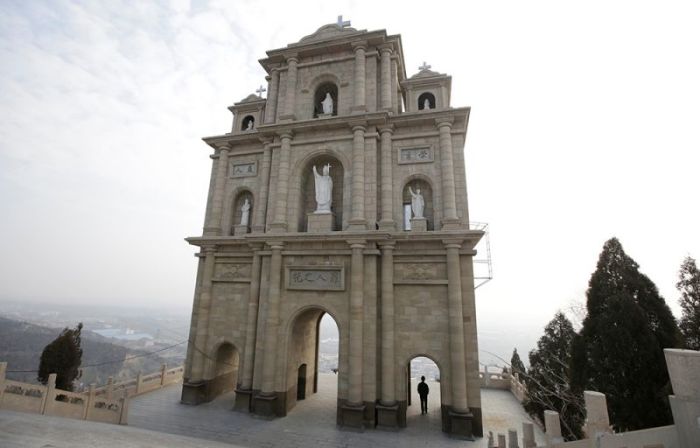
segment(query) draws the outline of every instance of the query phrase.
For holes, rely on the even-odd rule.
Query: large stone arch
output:
[[[415,358],[424,357],[430,360],[437,365],[440,377],[440,392],[439,396],[444,432],[448,410],[450,404],[450,375],[447,363],[442,362],[440,357],[432,353],[419,351],[403,357],[399,361],[401,380],[397,382],[397,397],[400,397],[400,406],[402,411],[399,417],[402,426],[406,426],[406,419],[407,405],[410,405],[410,395],[418,384],[412,384],[410,380],[410,364]],[[435,395],[434,391],[430,391],[434,400]]]
[[[424,216],[427,220],[427,230],[434,230],[439,225],[436,225],[436,208],[435,191],[432,180],[426,175],[419,173],[414,173],[404,178],[402,182],[402,187],[400,191],[399,203],[402,209],[401,229],[404,229],[403,208],[405,203],[411,203],[411,197],[407,187],[411,186],[415,190],[417,185],[421,190],[421,194],[423,195],[425,204]]]
[[[290,227],[300,232],[306,232],[307,214],[315,209],[315,193],[313,187],[313,181],[312,167],[314,163],[320,164],[331,160],[331,177],[334,183],[333,188],[333,203],[331,209],[335,215],[334,230],[341,230],[346,227],[349,214],[351,183],[350,176],[346,175],[350,162],[341,152],[325,147],[308,152],[294,164],[290,178],[297,181],[291,183],[290,203],[295,205],[290,221]]]
[[[285,414],[291,410],[297,403],[298,391],[298,368],[303,364],[307,365],[306,392],[305,396],[308,397],[317,391],[318,359],[319,329],[320,321],[325,314],[331,316],[337,325],[340,341],[339,345],[338,374],[338,399],[345,397],[346,389],[343,385],[347,382],[347,362],[345,341],[346,333],[344,323],[336,316],[340,314],[323,305],[305,305],[292,312],[284,324],[282,330],[284,335],[280,360],[284,360],[284,369],[277,369],[282,374],[277,379],[281,390],[285,391],[284,397],[285,403]]]

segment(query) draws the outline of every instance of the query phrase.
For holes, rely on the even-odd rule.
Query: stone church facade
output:
[[[284,417],[296,404],[316,391],[319,321],[328,312],[340,329],[337,420],[340,426],[365,428],[405,426],[410,360],[424,355],[439,365],[441,380],[442,431],[458,437],[482,436],[473,264],[474,248],[484,232],[470,229],[463,150],[470,109],[450,106],[451,77],[429,70],[425,63],[418,73],[407,78],[400,35],[354,29],[343,23],[324,26],[298,42],[269,52],[260,62],[268,75],[267,99],[252,95],[230,107],[233,117],[232,132],[203,139],[214,151],[203,236],[187,239],[200,250],[182,401],[194,405],[236,388],[236,409],[270,417]],[[313,168],[328,165],[333,183],[331,213],[316,214]],[[411,189],[423,195],[423,218],[411,217]],[[332,111],[321,103],[330,96]]]

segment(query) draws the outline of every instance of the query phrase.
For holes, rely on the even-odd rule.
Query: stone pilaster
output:
[[[393,125],[389,125],[380,128],[381,141],[380,145],[381,161],[381,218],[379,222],[379,230],[390,231],[396,230],[393,217],[393,174],[392,145]]]
[[[380,47],[380,67],[381,71],[380,80],[381,83],[380,88],[381,95],[380,96],[381,100],[380,104],[382,110],[391,110],[392,106],[391,87],[391,61],[392,49],[390,46]]]
[[[461,272],[459,252],[462,240],[445,240],[448,275],[448,299],[450,366],[452,398],[452,405],[455,411],[467,413],[469,411],[467,402],[465,360],[463,312],[461,281]]]
[[[287,86],[285,102],[285,108],[284,115],[279,118],[283,120],[295,120],[295,110],[296,90],[297,84],[297,70],[298,58],[294,56],[287,58],[288,69],[287,72]]]
[[[210,213],[204,229],[204,236],[216,236],[221,234],[224,190],[226,183],[228,171],[228,154],[230,149],[228,145],[221,145],[217,148],[219,153],[217,163],[216,174],[214,190],[212,198],[212,205]]]
[[[259,194],[254,204],[254,213],[252,231],[254,233],[264,233],[266,224],[265,222],[268,203],[270,170],[271,164],[271,155],[272,151],[271,147],[272,139],[263,140],[264,149],[262,161],[260,169],[260,183]]]
[[[457,215],[456,203],[453,152],[451,132],[453,118],[448,119],[437,119],[436,123],[439,130],[439,138],[441,167],[442,189],[443,217],[442,228],[447,230],[454,229],[459,227],[459,219]]]
[[[394,293],[393,276],[394,272],[393,259],[393,251],[395,247],[393,241],[380,244],[382,254],[381,269],[381,317],[382,321],[381,342],[382,365],[381,394],[381,404],[385,406],[394,405],[396,401],[395,390],[395,362],[394,309]]]
[[[362,405],[362,394],[363,345],[363,312],[364,268],[363,251],[366,244],[364,240],[350,240],[348,242],[352,250],[351,261],[351,274],[350,295],[349,314],[350,318],[349,329],[349,389],[348,398],[351,405]]]
[[[365,206],[364,188],[365,190],[365,166],[364,162],[365,154],[365,139],[366,125],[352,125],[353,137],[352,162],[352,196],[351,203],[352,207],[348,230],[366,230]]]
[[[365,42],[360,42],[353,45],[355,55],[354,78],[354,103],[352,109],[352,113],[361,113],[366,112],[366,92],[365,88],[366,78],[366,53],[367,46]]]
[[[270,80],[268,84],[268,92],[265,112],[264,123],[274,123],[276,118],[277,106],[278,102],[279,80],[279,71],[276,69],[271,69]]]
[[[279,321],[279,307],[281,287],[282,253],[283,243],[271,243],[270,285],[269,283],[267,320],[265,328],[265,344],[262,390],[263,394],[270,395],[274,393],[274,381],[276,368],[277,348]]]
[[[251,270],[251,279],[247,317],[245,345],[243,353],[241,377],[239,382],[240,386],[236,391],[236,398],[235,409],[247,411],[250,407],[250,401],[252,393],[253,374],[254,368],[255,342],[257,331],[257,324],[258,316],[261,272],[262,258],[259,252],[261,245],[250,245],[254,252]]]
[[[278,169],[277,188],[275,199],[274,219],[270,227],[270,232],[282,233],[287,231],[287,195],[289,187],[290,164],[292,132],[280,134],[281,143]]]

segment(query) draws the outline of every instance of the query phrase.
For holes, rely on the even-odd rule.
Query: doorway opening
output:
[[[439,367],[435,361],[425,356],[417,356],[409,360],[406,370],[406,379],[407,385],[406,389],[407,397],[406,426],[418,426],[427,429],[442,430],[442,401],[441,372]],[[428,389],[427,402],[427,406],[421,404],[421,400],[418,389],[423,376]],[[420,389],[425,389],[422,385]],[[425,410],[421,409],[425,406]]]
[[[300,313],[293,321],[288,349],[286,408],[287,412],[297,405],[306,401],[313,401],[314,405],[308,409],[321,414],[318,418],[326,416],[335,416],[335,411],[337,407],[339,377],[340,373],[339,362],[339,332],[337,323],[330,314],[319,308],[311,308]]]

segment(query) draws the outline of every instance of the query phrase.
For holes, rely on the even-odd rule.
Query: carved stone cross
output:
[[[254,92],[258,93],[258,96],[262,98],[262,93],[267,91],[266,90],[262,85]]]
[[[343,21],[342,15],[339,15],[337,21],[337,23],[338,27],[343,28],[351,25],[351,22],[349,21]]]
[[[430,65],[426,65],[428,64],[424,61],[422,66],[417,67],[421,70],[421,71],[430,69],[431,67]]]

